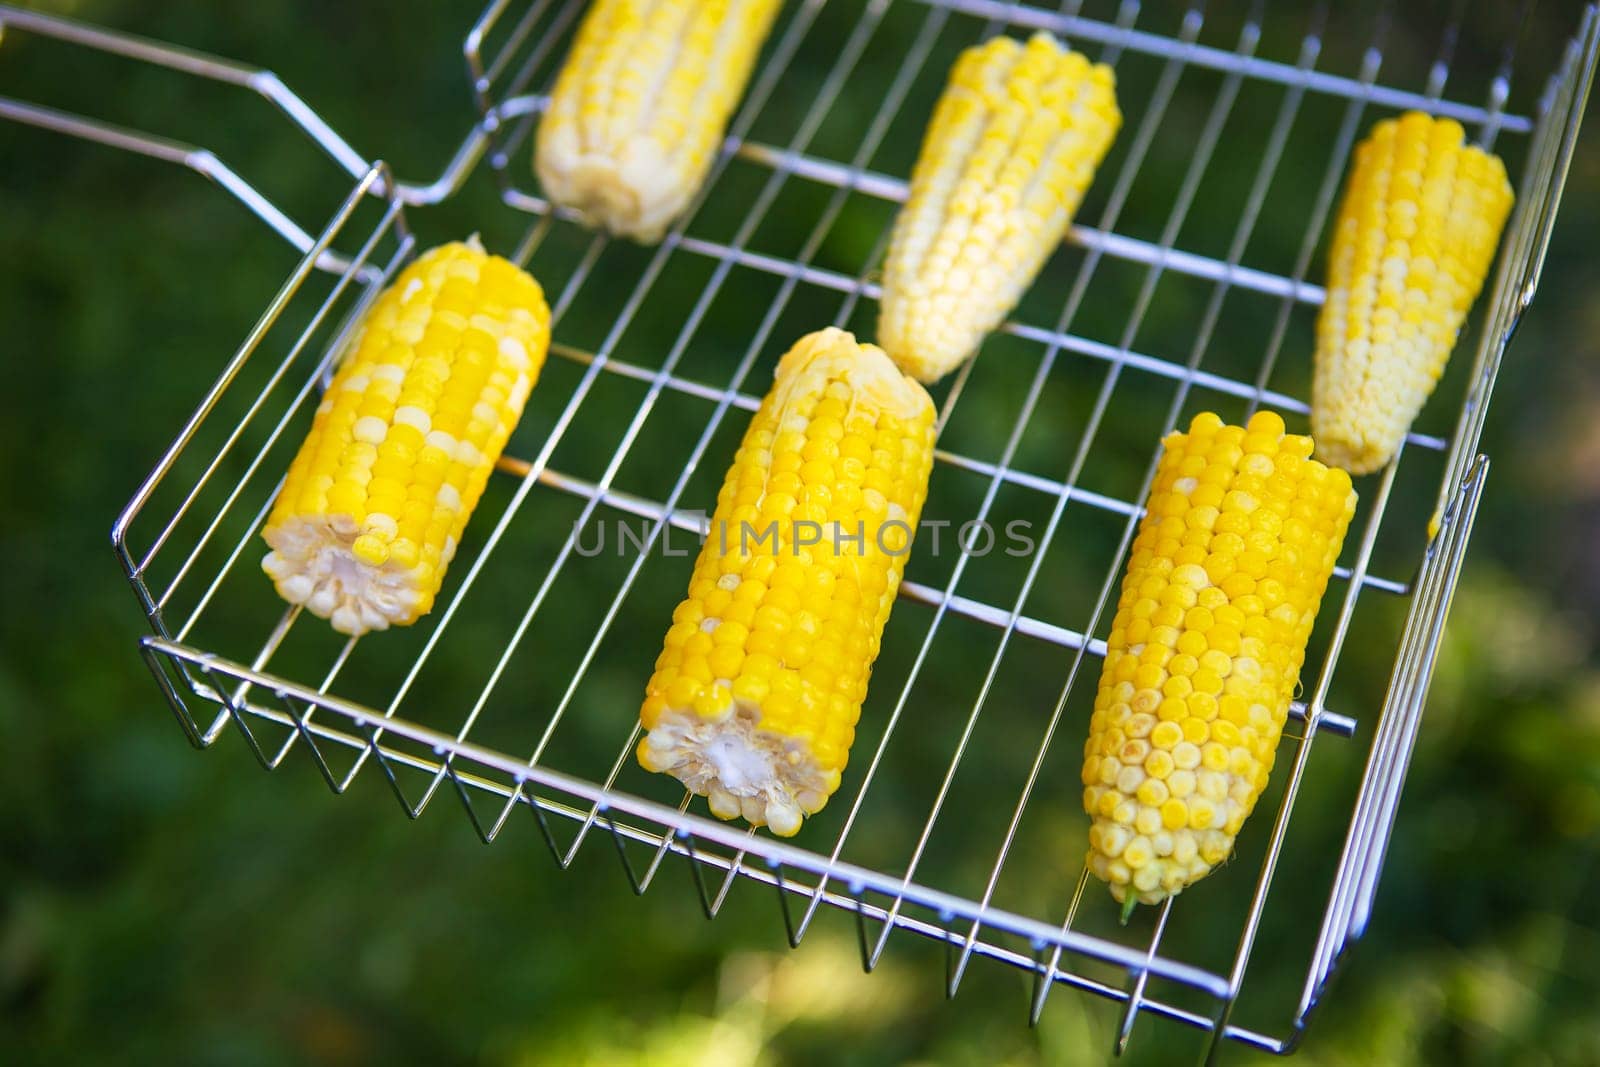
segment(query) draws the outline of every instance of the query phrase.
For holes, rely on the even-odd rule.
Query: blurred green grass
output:
[[[225,195],[182,171],[0,123],[0,308],[13,375],[0,437],[8,611],[0,616],[0,729],[9,757],[0,787],[0,1043],[24,1061],[647,1063],[1077,1062],[1102,1057],[1118,1020],[1113,1004],[1058,990],[1036,1031],[1025,1028],[1026,979],[979,962],[953,1003],[941,998],[942,953],[902,936],[873,976],[859,974],[849,919],[829,913],[799,951],[787,951],[768,893],[741,884],[716,924],[705,925],[680,870],[635,902],[605,848],[583,850],[570,872],[557,874],[528,819],[485,850],[447,801],[408,823],[373,773],[335,802],[303,758],[267,780],[231,735],[205,756],[185,746],[134,652],[139,616],[106,548],[105,529],[297,258]],[[1508,356],[1484,441],[1495,463],[1397,826],[1374,923],[1299,1054],[1307,1063],[1600,1063],[1600,929],[1594,844],[1600,825],[1600,679],[1592,607],[1600,598],[1600,437],[1595,430],[1600,274],[1588,243],[1600,222],[1600,136],[1580,143],[1540,296]],[[384,156],[406,177],[430,176],[464,130],[471,107],[454,45],[476,13],[470,3],[174,5],[87,0],[43,6],[272,67],[363,151]],[[348,187],[268,110],[145,68],[15,37],[0,43],[0,93],[70,107],[205,142],[314,230]],[[951,745],[969,701],[996,645],[992,631],[949,623],[875,794],[885,810],[856,849],[864,860],[900,865]],[[1322,741],[1295,816],[1302,861],[1284,865],[1245,991],[1268,1001],[1296,992],[1360,761],[1341,741]],[[562,752],[576,764],[609,757],[684,568],[654,559],[618,624]],[[1059,739],[1008,883],[1009,907],[1058,915],[1082,850],[1071,743]],[[974,739],[973,764],[1006,783],[1020,776],[1067,661],[1016,645]],[[1309,99],[1245,262],[1281,272],[1291,264],[1339,108]],[[1038,363],[1038,348],[1004,337],[987,347],[945,440],[992,461]],[[447,701],[482,675],[472,640],[498,641],[529,562],[553,556],[578,508],[552,493],[543,525],[519,533],[498,597],[423,683]],[[1155,239],[1220,78],[1198,76],[1174,105],[1118,231]],[[1132,376],[1119,385],[1085,484],[1113,494],[1136,487],[1171,386]],[[1017,457],[1025,470],[1063,473],[1105,365],[1063,354]],[[516,710],[553,705],[587,634],[574,622],[531,639],[484,728],[515,747],[528,733]],[[1069,511],[1030,612],[1076,618],[1119,529]],[[685,357],[682,374],[725,381],[753,336],[773,281],[738,271]],[[961,779],[929,864],[965,892],[1014,793]],[[1370,729],[1401,621],[1393,603],[1364,598],[1333,696]],[[678,254],[616,355],[655,368],[708,273],[705,261]],[[790,137],[860,5],[832,0],[757,134],[776,142]],[[1172,934],[1187,957],[1228,953],[1264,829],[1257,825],[1188,925]],[[555,457],[562,470],[597,476],[643,391],[607,376]],[[1180,245],[1221,256],[1255,165],[1225,140]],[[593,349],[650,253],[617,245],[562,323],[557,338]],[[457,201],[413,216],[427,242],[476,229],[508,248],[527,225],[477,179]],[[686,404],[653,417],[618,483],[658,495],[670,487],[685,449],[672,430],[704,420],[706,406]],[[1135,346],[1181,363],[1210,288],[1176,277],[1162,282]],[[1240,374],[1269,336],[1276,304],[1231,295],[1206,367]],[[890,631],[860,744],[874,742],[926,625],[927,612],[904,606]],[[1389,45],[1385,82],[1420,84],[1446,4],[1406,6]],[[1074,331],[1115,344],[1143,272],[1104,263]],[[853,197],[819,251],[819,264],[854,273],[888,218],[881,204]],[[1413,562],[1438,471],[1421,459],[1378,556],[1395,570]],[[1508,14],[1474,4],[1451,94],[1469,99],[1486,82]],[[943,61],[965,40],[948,33],[873,167],[903,174]],[[761,349],[745,389],[760,392],[773,354],[839,306],[803,288]],[[793,255],[822,202],[801,188],[754,235],[752,248]],[[695,229],[726,240],[764,175],[734,166]],[[816,154],[845,159],[873,114],[871,94],[849,95],[820,130]],[[1576,21],[1576,5],[1547,4],[1522,42],[1525,64],[1544,68]],[[537,446],[577,375],[554,359],[517,440]],[[1197,1047],[1185,1028],[1141,1020],[1130,1059],[1162,1064]],[[900,0],[863,76],[885,81],[923,7]],[[553,230],[533,264],[554,292],[588,242],[567,226]],[[1049,322],[1083,255],[1059,254],[1023,309]],[[1247,88],[1224,138],[1249,138],[1271,121],[1281,95]],[[1329,35],[1324,68],[1352,70],[1368,20],[1355,15]],[[948,515],[971,514],[984,485],[945,471],[932,491]],[[1306,320],[1294,319],[1275,387],[1303,393]],[[734,413],[684,500],[706,499],[743,419]],[[1009,598],[1021,578],[995,561],[966,579],[968,595]],[[1120,70],[1128,115],[1154,80],[1157,64],[1129,56]],[[1262,54],[1293,57],[1301,18],[1271,19]],[[216,624],[218,646],[253,634],[244,606]],[[571,583],[551,591],[581,619],[601,610]],[[1149,3],[1139,25],[1171,34],[1177,9]],[[416,636],[387,635],[362,652],[400,658]],[[1031,514],[1038,498],[1002,492],[996,515]],[[1222,11],[1204,39],[1230,47],[1238,16]],[[912,576],[942,584],[951,561],[917,558]],[[241,604],[264,611],[271,594],[242,578]],[[1526,111],[1537,83],[1515,84],[1511,107]],[[1240,1020],[1282,1027],[1282,1007]],[[1448,429],[1450,411],[1433,404],[1424,423]],[[607,596],[621,572],[592,576]],[[870,333],[870,304],[851,323]]]

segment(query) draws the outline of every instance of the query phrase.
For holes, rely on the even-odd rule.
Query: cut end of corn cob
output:
[[[636,754],[647,771],[673,774],[723,818],[739,817],[786,837],[798,831],[804,816],[819,811],[839,786],[882,632],[895,598],[919,517],[932,460],[935,410],[925,390],[900,372],[883,352],[836,328],[803,337],[779,362],[774,384],[755,414],[727,475],[685,599],[678,606],[647,689],[640,717],[646,733]]]
[[[1321,458],[1359,475],[1381,468],[1393,457],[1443,371],[1467,312],[1483,285],[1514,197],[1501,160],[1475,146],[1466,146],[1460,124],[1413,112],[1378,123],[1357,149],[1336,224],[1329,261],[1326,299],[1318,319],[1311,427]]]
[[[707,797],[711,812],[721,819],[745,818],[753,826],[767,826],[779,836],[792,836],[799,831],[805,816],[819,811],[839,785],[840,771],[825,769],[803,744],[761,726],[759,710],[735,704],[722,718],[708,719],[690,711],[665,711],[638,747],[638,760],[647,771],[674,774],[692,793]]]
[[[559,76],[538,132],[535,168],[545,192],[557,204],[579,212],[588,224],[646,243],[654,242],[687,207],[710,167],[780,6],[779,0],[598,0],[591,4]]]
[[[331,621],[335,630],[353,635],[410,623],[429,611],[460,536],[539,374],[548,346],[549,312],[535,279],[504,259],[487,255],[476,240],[442,246],[419,257],[374,304],[348,346],[262,532],[271,550],[261,564],[283,598]]]
[[[1092,820],[1088,866],[1120,902],[1159,903],[1202,878],[1229,857],[1236,836],[1267,783],[1314,621],[1357,501],[1348,473],[1313,460],[1311,438],[1286,434],[1280,416],[1260,411],[1244,427],[1224,425],[1214,413],[1196,415],[1187,433],[1169,434],[1126,571],[1103,666],[1083,764],[1084,806]]]
[[[1111,68],[1090,62],[1041,31],[1025,43],[999,36],[960,55],[937,105],[912,175],[908,199],[897,218],[886,263],[879,332],[884,347],[907,373],[929,384],[955,369],[1010,312],[1061,240],[1120,124]]]

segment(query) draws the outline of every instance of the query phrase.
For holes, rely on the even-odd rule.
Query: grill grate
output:
[[[406,183],[356,151],[271,73],[0,5],[0,27],[143,61],[257,93],[356,183],[317,237],[206,149],[0,96],[0,115],[180,164],[222,185],[304,256],[114,527],[116,549],[154,629],[142,651],[192,743],[204,748],[232,727],[268,769],[303,748],[336,793],[374,765],[412,817],[451,791],[485,842],[530,813],[561,867],[595,836],[609,838],[636,893],[682,863],[709,918],[741,878],[775,887],[787,935],[797,945],[825,904],[854,915],[865,967],[875,966],[897,928],[943,943],[951,996],[977,954],[1030,971],[1034,1020],[1058,984],[1120,1002],[1119,1051],[1144,1012],[1277,1053],[1293,1049],[1345,951],[1365,929],[1436,654],[1488,468],[1476,447],[1500,357],[1535,287],[1600,44],[1600,14],[1591,6],[1528,117],[1506,111],[1515,66],[1509,46],[1481,105],[1447,99],[1463,4],[1456,2],[1420,91],[1383,83],[1387,8],[1367,27],[1327,27],[1326,13],[1240,16],[1217,30],[1199,10],[1147,12],[1130,0],[1101,16],[988,0],[800,0],[781,19],[701,199],[749,204],[730,230],[697,207],[653,250],[622,246],[582,230],[530,187],[529,138],[582,4],[572,0],[493,0],[467,35],[463,52],[479,116],[436,180]],[[684,536],[701,532],[719,472],[777,350],[828,322],[870,333],[877,271],[916,135],[953,51],[993,32],[1048,29],[1118,69],[1125,126],[1067,243],[1014,320],[939,392],[941,441],[927,513],[953,525],[1025,514],[1036,525],[1035,551],[1015,561],[971,553],[914,556],[890,630],[844,787],[793,845],[706,818],[632,763],[638,693],[687,567]],[[1301,350],[1323,290],[1308,281],[1351,146],[1377,115],[1400,107],[1450,116],[1523,167],[1500,266],[1453,373],[1394,463],[1369,483],[1318,629],[1275,782],[1235,861],[1197,890],[1124,931],[1070,863],[1038,863],[1040,851],[1077,855],[1076,739],[1161,432],[1202,406],[1240,417],[1264,405],[1294,418],[1307,412]],[[411,630],[348,641],[277,603],[256,567],[259,528],[343,337],[420,241],[412,229],[472,185],[491,189],[484,238],[543,280],[553,300],[554,354],[432,615]],[[1330,885],[1321,916],[1291,920],[1308,937],[1305,982],[1286,1026],[1232,1022],[1305,780],[1339,775],[1312,755],[1332,745],[1349,769],[1339,855],[1315,856]],[[1393,660],[1337,672],[1352,627],[1378,627],[1404,609]],[[1263,233],[1263,207],[1274,196],[1301,196],[1304,235]],[[1239,931],[1229,955],[1206,954],[1182,927],[1204,921]],[[940,660],[953,644],[987,649],[980,678],[953,677]],[[593,552],[584,541],[623,518],[639,538],[620,552]],[[1177,168],[1178,194],[1154,201],[1140,177]],[[1438,480],[1437,532],[1425,538],[1417,507]],[[1256,339],[1233,328],[1244,318],[1271,325]],[[616,441],[604,454],[579,449],[583,438]],[[1232,206],[1212,182],[1246,190]]]

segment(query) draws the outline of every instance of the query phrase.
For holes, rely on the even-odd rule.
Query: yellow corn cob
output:
[[[1467,311],[1483,285],[1514,197],[1501,160],[1475,146],[1463,147],[1463,130],[1457,122],[1414,112],[1378,123],[1369,138],[1358,146],[1346,186],[1329,257],[1326,299],[1318,321],[1311,429],[1321,457],[1358,475],[1378,469],[1391,459],[1444,369]]]
[[[546,193],[555,203],[579,211],[589,223],[645,243],[655,242],[686,207],[707,174],[782,0],[593,0],[556,83],[538,132],[535,168]]]
[[[883,346],[905,371],[930,384],[957,367],[1012,310],[1064,233],[1121,123],[1110,67],[1093,64],[1041,31],[1025,44],[1002,36],[963,52],[937,105],[912,175],[909,196],[895,223],[885,269],[879,331]]]
[[[786,837],[796,832],[804,815],[819,811],[839,785],[882,633],[895,598],[920,512],[932,461],[934,406],[922,387],[899,372],[882,350],[831,327],[803,338],[781,359],[772,388],[751,423],[724,482],[707,538],[646,690],[638,758],[647,771],[672,773],[724,819],[740,816]]]
[[[1348,473],[1311,460],[1311,438],[1285,434],[1281,417],[1261,411],[1245,427],[1225,426],[1215,414],[1199,414],[1186,433],[1169,434],[1121,588],[1087,740],[1082,775],[1085,807],[1091,818],[1089,867],[1130,910],[1136,900],[1154,904],[1196,882],[1229,856],[1236,836],[1268,780],[1315,617],[1357,502]]]
[[[509,262],[486,254],[476,240],[447,244],[422,255],[378,298],[347,348],[262,532],[270,549],[262,564],[282,597],[330,620],[337,631],[353,635],[411,623],[430,610],[456,545],[544,363],[549,337],[549,312],[539,283]]]

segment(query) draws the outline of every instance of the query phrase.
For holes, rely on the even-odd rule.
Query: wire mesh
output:
[[[680,863],[708,917],[742,880],[774,887],[788,939],[798,945],[825,904],[852,915],[869,970],[901,929],[943,943],[951,996],[978,955],[1031,972],[1035,1020],[1058,984],[1120,1002],[1119,1050],[1146,1013],[1277,1053],[1293,1049],[1349,945],[1364,931],[1448,608],[1488,469],[1476,446],[1504,346],[1532,295],[1595,63],[1600,18],[1591,7],[1554,71],[1525,71],[1509,45],[1485,85],[1451,83],[1463,4],[1453,5],[1430,65],[1385,77],[1389,11],[1330,33],[1327,15],[1063,4],[1059,10],[1000,0],[800,0],[782,15],[699,200],[658,246],[644,250],[584,231],[533,188],[528,143],[581,5],[571,0],[493,0],[466,35],[463,53],[478,115],[434,182],[406,183],[357,153],[272,74],[0,6],[0,25],[138,59],[263,94],[357,182],[315,238],[202,149],[2,97],[0,115],[185,164],[214,178],[305,255],[116,524],[112,539],[154,631],[143,652],[191,742],[204,747],[233,731],[269,769],[302,748],[336,793],[373,766],[412,817],[449,791],[486,842],[529,815],[563,868],[597,835],[609,839],[636,893]],[[926,518],[949,529],[1020,515],[1037,531],[1031,554],[916,553],[900,592],[844,786],[794,845],[701,817],[681,790],[633,765],[638,695],[724,465],[773,359],[795,336],[831,323],[871,334],[877,273],[917,136],[952,55],[985,35],[1045,28],[1116,68],[1125,126],[1069,239],[1010,323],[937,394],[941,437]],[[1323,290],[1308,281],[1351,145],[1374,118],[1406,107],[1454,117],[1522,170],[1502,260],[1446,381],[1394,462],[1369,483],[1323,612],[1275,780],[1234,861],[1195,892],[1124,931],[1078,866],[1076,731],[1092,694],[1112,597],[1155,465],[1158,436],[1203,407],[1241,417],[1261,406],[1304,420],[1306,338]],[[552,298],[553,354],[430,617],[405,631],[347,640],[279,603],[256,569],[260,526],[343,340],[365,306],[415,251],[432,206],[482,178],[500,205],[480,220],[485,242],[536,273]],[[1302,996],[1237,1024],[1233,1016],[1270,908],[1307,954]],[[1307,776],[1337,777],[1349,765],[1340,854],[1294,854],[1295,801]],[[1388,678],[1338,669],[1352,628],[1380,628],[1397,603],[1405,607]],[[1330,893],[1320,916],[1271,894],[1285,854],[1325,870]],[[1285,196],[1301,208],[1303,233],[1262,232],[1264,205]],[[1228,957],[1198,951],[1194,928],[1225,923],[1240,933]],[[941,653],[958,645],[986,651],[979,677],[951,677]],[[1515,85],[1549,76],[1526,116],[1507,110]],[[1412,506],[1438,485],[1435,533]],[[1061,679],[1054,700],[1038,701],[1038,678]]]

